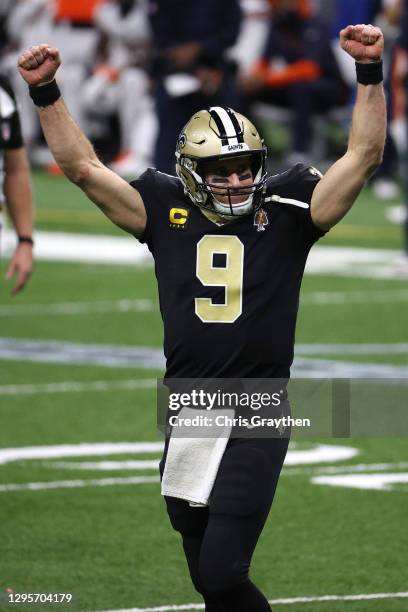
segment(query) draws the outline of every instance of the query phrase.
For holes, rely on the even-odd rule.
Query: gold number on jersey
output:
[[[225,302],[221,304],[213,303],[212,298],[195,298],[195,311],[198,317],[205,323],[217,322],[222,323],[234,323],[242,313],[243,264],[244,258],[244,245],[237,236],[221,235],[206,235],[197,243],[196,275],[204,286],[225,287]],[[226,267],[213,267],[213,260],[214,254],[222,254],[226,256]]]

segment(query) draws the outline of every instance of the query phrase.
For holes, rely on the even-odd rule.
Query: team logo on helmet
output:
[[[180,149],[184,148],[186,144],[187,140],[186,141],[186,136],[184,132],[183,132],[179,135],[177,143],[177,148]]]

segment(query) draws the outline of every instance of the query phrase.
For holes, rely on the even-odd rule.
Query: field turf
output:
[[[128,482],[131,477],[157,477],[157,467],[129,468],[125,461],[151,461],[160,458],[160,450],[78,455],[50,454],[35,458],[30,450],[25,457],[6,462],[5,449],[80,444],[161,442],[156,426],[154,380],[163,370],[143,367],[36,361],[28,353],[25,359],[1,357],[0,374],[0,610],[76,610],[91,611],[180,606],[202,600],[191,586],[178,535],[170,528],[157,482]],[[298,441],[296,450],[307,450],[323,444],[356,448],[359,453],[347,460],[284,468],[274,505],[253,561],[252,578],[271,600],[334,595],[340,596],[408,593],[407,549],[408,481],[404,479],[382,490],[325,486],[312,483],[311,478],[331,466],[353,473],[353,465],[365,464],[367,473],[408,475],[408,445],[403,437]],[[160,348],[163,341],[153,267],[38,262],[29,287],[19,298],[11,299],[2,279],[0,293],[0,338],[5,339]],[[392,297],[407,288],[406,281],[322,276],[305,276],[297,332],[297,344],[385,344],[377,354],[325,353],[319,358],[351,362],[408,366],[408,353],[394,348],[408,342],[407,300]],[[34,178],[39,229],[120,235],[66,180],[37,174]],[[383,207],[367,189],[349,217],[323,243],[397,249],[401,243],[400,229],[385,222]],[[408,598],[362,599],[363,600],[274,604],[274,610],[293,612],[405,612],[408,608]],[[74,604],[7,604],[6,588],[18,593],[73,593]],[[307,298],[323,291],[341,293],[345,298],[342,303],[317,304]],[[150,300],[145,311],[119,310],[118,300]],[[51,305],[83,304],[84,310],[63,313]],[[367,300],[347,301],[347,296],[356,291],[365,292]],[[385,297],[379,301],[372,298],[380,293]]]

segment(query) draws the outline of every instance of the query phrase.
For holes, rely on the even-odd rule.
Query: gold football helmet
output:
[[[261,207],[266,180],[266,162],[267,150],[263,140],[254,126],[247,118],[229,108],[213,107],[207,110],[201,110],[194,114],[180,133],[176,148],[176,171],[183,184],[185,192],[196,205],[227,217],[249,214]],[[208,162],[242,157],[249,158],[254,181],[251,187],[228,187],[222,189],[222,195],[228,196],[228,201],[224,204],[217,199],[213,186],[206,182],[202,165]],[[246,196],[245,200],[238,204],[232,204],[231,196]],[[220,193],[218,186],[215,192]]]

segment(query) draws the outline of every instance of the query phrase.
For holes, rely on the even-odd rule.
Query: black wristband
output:
[[[40,86],[29,86],[29,94],[35,105],[41,107],[45,107],[54,103],[60,98],[61,94],[58,86],[55,79],[52,81],[44,85]]]
[[[18,243],[27,243],[31,245],[32,246],[34,246],[34,242],[32,237],[28,236],[19,235],[18,238]]]
[[[362,63],[356,62],[356,68],[357,82],[364,85],[378,84],[383,81],[383,64],[382,60],[377,62],[367,63]]]

